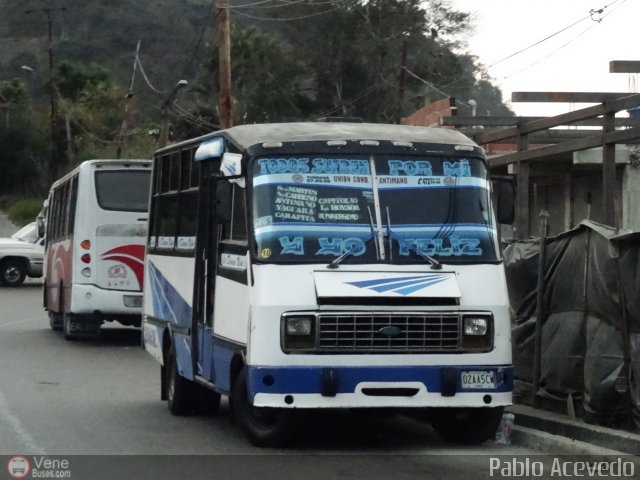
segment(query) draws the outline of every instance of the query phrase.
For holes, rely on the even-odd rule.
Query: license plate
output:
[[[461,385],[462,389],[492,389],[496,388],[496,376],[494,371],[461,371]]]

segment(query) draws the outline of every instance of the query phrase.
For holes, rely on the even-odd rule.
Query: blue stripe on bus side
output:
[[[174,332],[173,335],[173,342],[175,346],[176,356],[177,363],[180,375],[190,380],[194,380],[192,361],[191,348],[190,344],[191,340],[190,336],[185,335]]]
[[[362,382],[420,382],[424,384],[429,392],[441,392],[441,372],[443,368],[453,368],[458,371],[457,380],[457,391],[461,391],[460,384],[460,371],[471,371],[498,370],[498,384],[496,389],[465,389],[464,392],[508,392],[513,390],[513,367],[509,365],[470,365],[468,366],[417,366],[395,367],[252,367],[248,367],[249,387],[251,398],[257,393],[284,394],[319,394],[322,390],[322,373],[325,368],[331,368],[335,372],[337,379],[337,393],[353,393],[357,385]],[[271,377],[266,382],[262,380],[267,376]],[[270,384],[273,379],[273,384],[268,387],[265,383]]]
[[[153,316],[184,327],[190,327],[192,318],[192,308],[179,293],[154,264],[148,261],[150,283],[152,294]]]

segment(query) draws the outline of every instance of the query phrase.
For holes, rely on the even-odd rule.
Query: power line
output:
[[[149,80],[149,79],[145,71],[138,55],[136,57],[136,62],[140,69],[142,75],[145,81],[145,82],[151,90],[158,94],[163,95],[164,95],[164,93],[154,87]]]
[[[202,28],[199,36],[195,46],[193,50],[189,60],[185,65],[183,69],[183,78],[188,72],[196,58],[199,50],[201,46],[204,35],[210,25],[208,21]],[[210,10],[208,17],[214,16],[218,10],[216,7],[216,0],[212,0]]]
[[[554,55],[559,51],[567,46],[592,29],[596,25],[591,25],[580,33],[556,49],[532,63],[525,67],[510,74],[501,77],[501,79],[506,79],[523,72],[549,58]]]
[[[336,7],[331,9],[323,11],[305,15],[294,17],[283,18],[279,17],[265,17],[248,14],[238,10],[234,10],[234,13],[250,18],[259,20],[276,21],[282,21],[280,22],[289,21],[293,21],[302,20],[322,15],[333,12],[339,9],[341,7]]]
[[[245,8],[260,9],[271,9],[278,8],[287,7],[302,3],[305,3],[309,6],[314,6],[330,4],[334,4],[336,0],[323,1],[312,3],[305,0],[294,0],[279,4],[275,5],[262,5],[271,1],[284,1],[282,0],[268,0],[251,4],[237,5],[230,5],[226,8],[234,10],[239,9]]]
[[[527,50],[536,46],[543,42],[576,25],[585,20],[592,18],[594,10],[592,9],[588,15],[581,19],[553,34],[548,36],[543,39],[500,60],[484,68],[488,69]],[[464,73],[456,76],[450,81],[441,87],[443,88],[452,87],[458,84],[466,78],[468,77]],[[602,12],[609,7],[617,2],[622,1],[622,3],[616,7],[616,9],[623,4],[626,0],[615,0],[610,3],[595,11],[596,12]],[[507,78],[529,68],[537,63],[536,61],[535,63],[526,68],[502,78]],[[613,11],[601,18],[601,20],[612,13]],[[576,38],[577,38],[586,32],[581,32]],[[564,47],[560,47],[559,50]]]
[[[379,82],[370,86],[364,90],[359,94],[344,102],[330,110],[318,115],[318,118],[321,118],[332,115],[333,113],[337,112],[345,107],[349,106],[364,98],[372,93],[376,90],[384,85],[388,80],[388,78],[384,78]]]
[[[495,66],[538,45],[558,35],[563,32],[588,19],[592,19],[594,13],[602,13],[605,9],[621,0],[615,0],[596,11],[596,10],[591,9],[588,15],[569,25],[549,35],[538,41],[499,60],[488,66],[490,68]]]
[[[513,73],[501,77],[501,79],[506,79],[523,72],[549,58],[582,36],[595,27],[616,10],[623,4],[624,4],[626,0],[622,0],[623,1],[608,13],[596,20],[592,18],[596,23],[591,25],[587,28],[563,44],[546,55],[527,66]],[[590,10],[590,16],[596,13],[601,14],[607,7],[620,0],[616,0],[616,1],[598,10]]]

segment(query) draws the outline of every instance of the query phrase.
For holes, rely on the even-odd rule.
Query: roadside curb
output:
[[[587,424],[578,420],[572,420],[555,413],[520,405],[515,405],[507,409],[515,415],[512,438],[517,444],[537,449],[577,454],[593,455],[597,454],[606,455],[640,455],[640,435],[633,433],[596,425]]]
[[[567,455],[580,455],[617,456],[628,455],[628,453],[614,450],[595,445],[582,441],[526,427],[518,426],[514,426],[511,438],[513,445],[529,448],[535,450],[541,451],[541,453],[549,453]]]

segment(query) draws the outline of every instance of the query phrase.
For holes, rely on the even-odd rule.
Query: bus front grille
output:
[[[387,353],[419,353],[452,352],[461,350],[460,316],[453,314],[444,315],[356,314],[320,314],[318,318],[318,350],[327,352],[354,353],[368,352]]]

